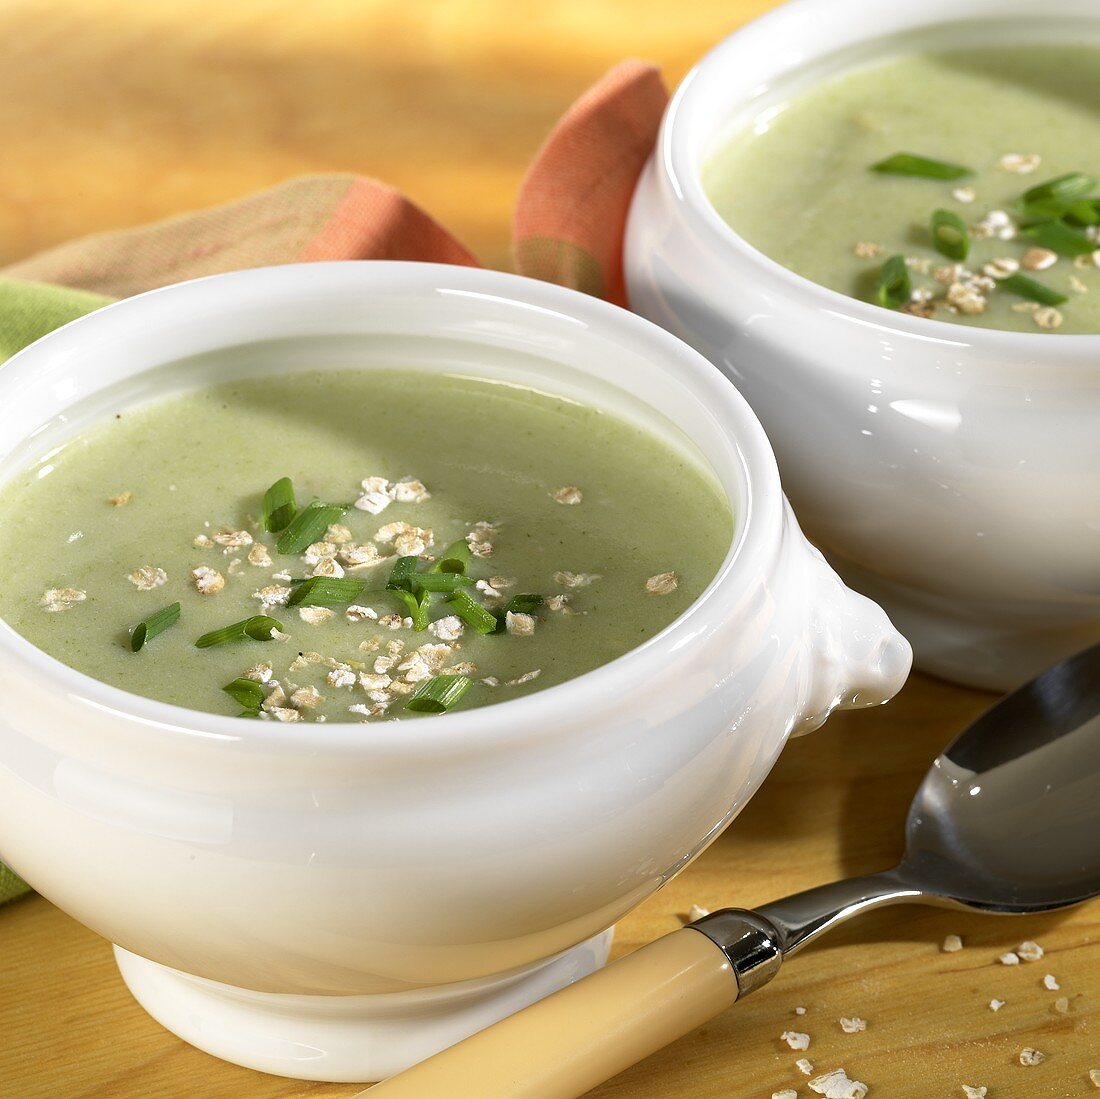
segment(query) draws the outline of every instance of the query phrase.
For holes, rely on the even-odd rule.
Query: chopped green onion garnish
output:
[[[1088,254],[1096,250],[1097,246],[1083,233],[1058,220],[1046,220],[1023,229],[1022,233],[1034,240],[1040,245],[1062,255],[1071,256]]]
[[[309,578],[295,586],[287,601],[287,606],[320,606],[331,607],[348,605],[361,595],[366,586],[366,582],[358,579],[317,576]]]
[[[462,574],[453,572],[426,572],[415,574],[414,581],[417,587],[425,591],[434,592],[452,592],[460,587],[474,584],[474,580]]]
[[[227,693],[247,711],[251,713],[258,712],[265,698],[261,685],[256,681],[243,677],[234,680],[221,689]]]
[[[872,170],[882,173],[920,177],[941,180],[955,180],[970,174],[970,169],[963,166],[933,159],[914,154],[901,152],[893,155],[871,166]]]
[[[396,598],[402,602],[412,620],[413,628],[418,631],[426,630],[429,623],[430,594],[425,591],[419,597],[410,592],[399,589],[387,589],[386,594]]]
[[[942,254],[955,261],[965,261],[969,252],[970,240],[966,223],[954,212],[944,209],[937,209],[932,216],[930,226],[934,246]]]
[[[524,593],[512,597],[505,606],[505,612],[532,614],[544,605],[545,599],[540,594]]]
[[[998,287],[1027,299],[1035,301],[1045,305],[1058,305],[1068,301],[1067,296],[1028,277],[1020,274],[1015,274],[1009,277],[999,280]]]
[[[432,566],[431,571],[449,573],[464,574],[471,558],[469,543],[463,539],[453,543],[446,548],[438,559]]]
[[[412,592],[413,578],[418,568],[419,558],[415,556],[405,556],[399,558],[392,569],[386,586],[388,590],[396,591],[400,590]]]
[[[1072,206],[1068,207],[1063,215],[1064,219],[1076,225],[1088,226],[1100,224],[1100,199],[1087,199],[1075,202]]]
[[[1024,193],[1019,202],[1019,207],[1025,214],[1041,217],[1059,217],[1090,193],[1096,186],[1096,179],[1079,172],[1071,172],[1032,187]]]
[[[314,501],[298,512],[280,536],[276,545],[279,553],[291,555],[302,553],[308,546],[321,539],[330,525],[342,518],[347,509],[342,505],[326,504],[319,501]]]
[[[454,609],[456,614],[468,625],[477,632],[483,634],[489,634],[495,632],[498,628],[498,621],[495,615],[475,600],[464,589],[458,589],[446,600]]]
[[[890,257],[882,266],[874,298],[875,303],[886,308],[895,309],[911,300],[912,286],[908,267],[903,255],[898,254]]]
[[[273,618],[265,615],[257,615],[203,635],[195,641],[195,647],[202,649],[233,643],[249,639],[261,641],[272,640],[273,631],[282,631],[282,624]]]
[[[263,513],[264,530],[274,533],[282,531],[291,523],[296,511],[296,504],[293,486],[289,478],[283,477],[270,486],[265,494],[263,502]]]
[[[178,601],[155,613],[136,625],[130,632],[130,647],[133,652],[139,652],[146,643],[176,623],[180,619],[181,605]]]
[[[415,712],[434,713],[443,713],[453,708],[471,688],[473,680],[463,675],[438,675],[421,682],[407,700],[406,708]]]

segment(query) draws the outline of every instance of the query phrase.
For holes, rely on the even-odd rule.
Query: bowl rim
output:
[[[671,98],[662,121],[653,160],[667,178],[671,193],[698,239],[723,256],[764,269],[794,306],[803,304],[877,330],[936,343],[987,351],[993,357],[1006,354],[1027,356],[1029,361],[1058,358],[1068,360],[1058,365],[1095,371],[1093,361],[1071,361],[1071,355],[1095,354],[1100,333],[1015,332],[1011,330],[964,325],[899,313],[825,287],[777,262],[739,235],[721,216],[704,190],[693,145],[686,130],[707,100],[701,83],[714,71],[737,71],[738,56],[748,51],[767,54],[767,43],[801,29],[804,35],[816,19],[855,27],[871,24],[869,31],[852,33],[848,44],[886,40],[892,30],[855,18],[855,12],[882,17],[884,11],[871,0],[788,0],[740,27],[704,54],[688,72]],[[1036,17],[1033,3],[1025,7],[1025,0],[927,0],[920,6],[921,20],[902,26],[909,29],[1015,15]],[[1084,7],[1081,0],[1049,0],[1048,6],[1100,24],[1097,9]]]
[[[697,646],[730,616],[745,590],[768,574],[782,539],[783,500],[776,460],[763,429],[745,399],[701,354],[658,326],[622,308],[571,289],[504,272],[445,264],[382,260],[359,260],[291,264],[242,270],[176,283],[112,303],[59,327],[10,357],[0,372],[0,391],[51,360],[79,361],[82,343],[110,341],[111,333],[133,325],[150,327],[162,310],[207,311],[206,315],[231,312],[244,294],[269,298],[273,292],[319,294],[327,287],[426,294],[455,289],[467,297],[482,296],[515,309],[519,322],[543,326],[565,322],[631,348],[660,363],[670,380],[706,406],[726,436],[737,461],[745,499],[732,502],[735,525],[731,545],[719,569],[698,598],[668,626],[630,651],[580,676],[526,696],[415,721],[295,723],[260,722],[208,713],[146,698],[86,675],[39,649],[0,617],[0,659],[32,670],[81,705],[130,720],[168,739],[224,743],[249,751],[272,749],[300,754],[405,756],[423,749],[451,750],[492,747],[503,739],[530,744],[537,732],[550,733],[578,714],[597,713],[623,697],[633,683],[656,673],[669,652]],[[145,365],[138,374],[185,357],[185,353],[165,350],[163,363]]]

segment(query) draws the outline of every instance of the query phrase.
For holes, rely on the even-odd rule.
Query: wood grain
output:
[[[408,191],[492,265],[507,265],[510,209],[524,167],[548,128],[578,92],[623,55],[658,60],[673,84],[708,45],[771,4],[768,0],[698,0],[690,5],[644,0],[567,0],[541,5],[503,0],[408,2],[315,0],[311,3],[106,0],[0,4],[0,264],[79,234],[139,222],[240,195],[298,173],[342,168],[377,175]],[[903,908],[867,915],[788,964],[772,985],[694,1034],[593,1092],[598,1099],[765,1099],[782,1086],[809,1094],[793,1062],[805,1055],[821,1070],[840,1066],[872,1085],[871,1097],[962,1096],[961,1083],[986,1084],[991,1098],[1056,1099],[1094,1093],[1086,1070],[1100,1066],[1100,904],[1055,916],[1017,921]],[[907,803],[930,759],[990,698],[918,676],[883,710],[838,716],[825,730],[790,745],[763,789],[739,820],[689,870],[620,924],[615,950],[621,953],[676,927],[693,903],[750,905],[837,877],[879,869],[897,857]],[[346,1085],[310,1085],[268,1077],[216,1061],[167,1034],[132,1002],[117,975],[108,946],[38,897],[0,909],[0,1096],[98,1099],[344,1097],[357,1090]],[[1039,940],[1049,955],[1040,963],[1006,969],[995,960],[1025,937]],[[813,1040],[807,1055],[792,1053],[778,1037],[786,1029],[806,1030]],[[843,1014],[866,1018],[867,1032],[846,1036],[836,1021]],[[1025,1069],[1017,1059],[1028,1044],[1048,1054],[1044,1064]],[[945,955],[938,947],[948,932],[963,935],[965,950]],[[1041,986],[1047,971],[1061,980],[1060,994]],[[1053,1010],[1059,995],[1070,998],[1069,1015]],[[1007,1002],[996,1015],[987,1006],[994,996]]]

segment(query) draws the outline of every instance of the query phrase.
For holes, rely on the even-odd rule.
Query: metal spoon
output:
[[[909,809],[904,857],[895,869],[815,888],[753,910],[717,910],[370,1090],[371,1099],[574,1099],[613,1075],[684,1034],[773,978],[785,957],[798,952],[830,928],[862,912],[896,903],[915,902],[995,913],[1034,913],[1068,906],[1100,894],[1100,644],[1057,665],[1003,699],[972,723],[931,765]]]

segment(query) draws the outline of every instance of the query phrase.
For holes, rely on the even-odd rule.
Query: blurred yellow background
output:
[[[769,0],[697,0],[679,4],[647,0],[420,0],[307,0],[298,4],[280,0],[8,0],[0,5],[0,264],[90,231],[131,225],[237,197],[298,174],[341,169],[376,176],[406,192],[452,230],[490,266],[508,264],[508,218],[519,181],[542,137],[575,97],[616,61],[633,54],[662,64],[671,87],[710,44],[770,5]]]

